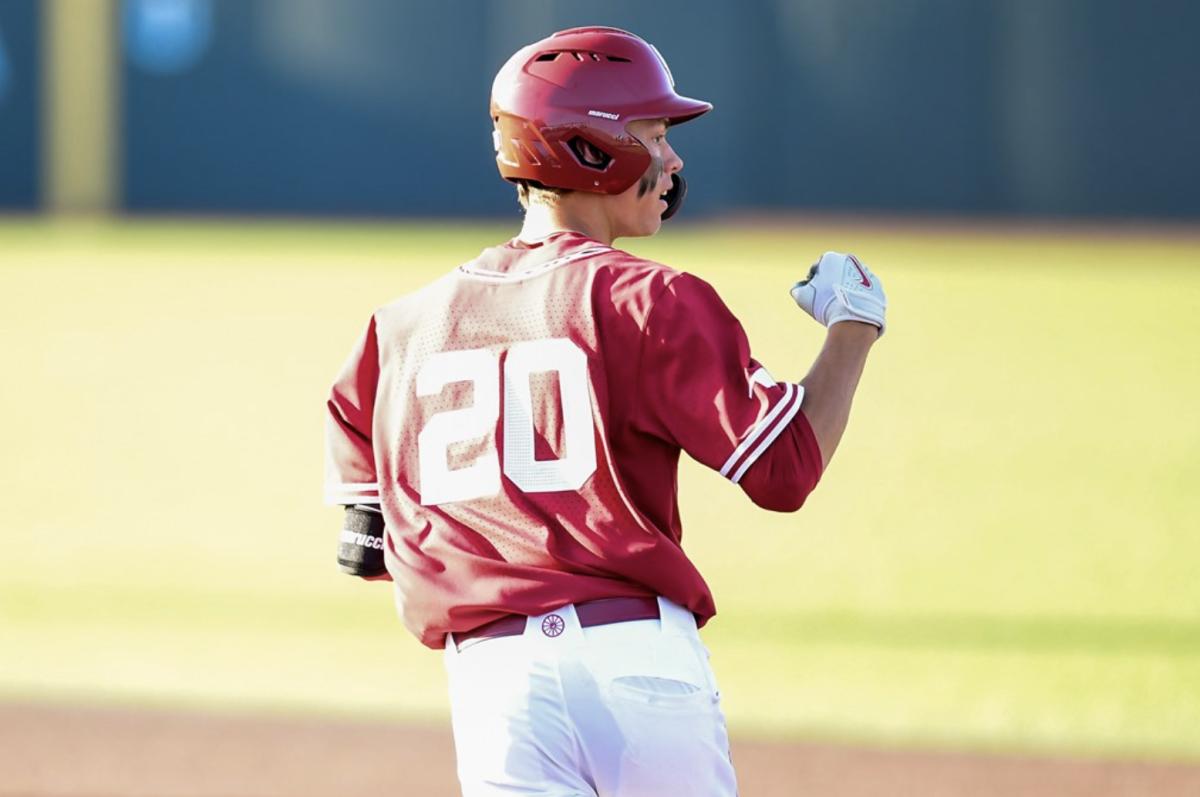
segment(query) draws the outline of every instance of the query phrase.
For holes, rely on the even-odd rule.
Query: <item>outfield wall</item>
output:
[[[119,19],[121,64],[116,94],[122,104],[115,181],[120,206],[132,211],[480,216],[516,213],[512,192],[494,174],[487,103],[491,78],[510,52],[534,38],[571,25],[602,23],[631,28],[661,46],[682,92],[714,101],[716,112],[672,135],[692,177],[691,212],[790,210],[1200,218],[1200,50],[1192,41],[1200,23],[1200,4],[1179,0],[910,0],[762,0],[732,4],[723,0],[613,0],[600,5],[582,0],[461,0],[450,4],[369,0],[94,0],[108,2]],[[32,0],[11,0],[0,9],[0,33],[8,43],[27,29],[5,17],[31,16]],[[32,116],[9,100],[3,124],[27,128]],[[31,161],[24,154],[4,154],[5,169]]]

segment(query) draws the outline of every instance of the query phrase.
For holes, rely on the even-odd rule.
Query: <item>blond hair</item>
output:
[[[541,204],[550,207],[555,207],[561,197],[572,192],[568,189],[543,186],[535,181],[527,180],[517,180],[516,184],[518,201],[522,207],[527,210],[531,204]]]

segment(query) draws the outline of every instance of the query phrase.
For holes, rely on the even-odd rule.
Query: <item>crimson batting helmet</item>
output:
[[[620,194],[640,179],[652,162],[647,149],[625,129],[629,121],[643,119],[666,119],[669,126],[689,121],[713,109],[710,103],[677,95],[670,70],[658,50],[638,36],[618,28],[597,26],[566,29],[521,49],[508,60],[494,79],[490,104],[496,159],[501,176],[510,181],[526,180],[542,186],[607,194]],[[676,173],[663,219],[671,217],[682,203],[687,184]]]

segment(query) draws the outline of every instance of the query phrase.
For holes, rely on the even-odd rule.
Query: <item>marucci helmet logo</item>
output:
[[[607,119],[615,121],[620,120],[620,114],[618,114],[596,110],[588,110],[588,116]]]

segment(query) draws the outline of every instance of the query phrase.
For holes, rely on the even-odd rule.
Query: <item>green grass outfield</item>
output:
[[[824,482],[799,515],[757,511],[734,486],[688,462],[681,487],[687,546],[715,589],[720,613],[706,632],[734,731],[895,744],[1200,759],[1200,236],[1179,234],[807,226],[678,227],[629,247],[712,281],[746,325],[756,355],[779,378],[800,379],[823,335],[785,292],[825,248],[854,250],[883,277],[891,301],[890,328],[869,364],[847,437]],[[0,529],[0,694],[40,698],[428,717],[447,713],[440,659],[408,637],[393,616],[389,588],[339,576],[332,560],[341,512],[321,506],[323,398],[329,382],[373,308],[469,258],[512,228],[425,224],[359,225],[132,222],[98,225],[0,221]]]

